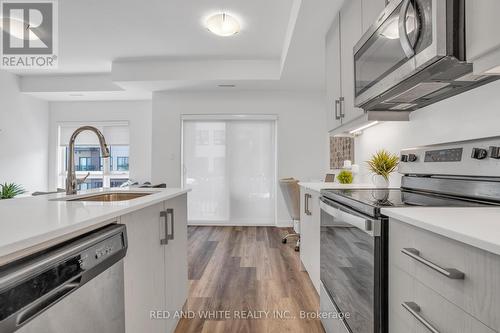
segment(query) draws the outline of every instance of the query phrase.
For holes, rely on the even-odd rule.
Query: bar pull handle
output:
[[[160,244],[163,245],[167,245],[168,243],[169,238],[168,229],[168,216],[167,211],[161,211],[160,214],[160,218],[163,218],[164,227],[165,231],[164,238],[160,239]]]
[[[413,316],[431,332],[434,333],[440,333],[435,327],[420,314],[421,309],[419,305],[414,302],[405,302],[401,304],[401,305]]]
[[[53,291],[45,295],[30,305],[17,317],[16,324],[18,326],[20,326],[32,319],[61,300],[72,292],[80,287],[81,279],[81,275],[75,279],[59,287]]]
[[[340,97],[339,99],[340,111],[340,118],[345,118],[345,112],[344,107],[345,103],[345,99],[344,97]]]
[[[457,269],[449,268],[444,268],[420,256],[420,252],[416,249],[412,248],[405,248],[401,250],[402,253],[419,262],[427,266],[437,272],[445,276],[450,279],[465,279],[465,274]]]
[[[313,197],[310,194],[306,193],[305,196],[305,214],[311,216],[309,215],[313,215],[312,214],[309,209],[309,199]]]
[[[338,113],[340,104],[340,100],[338,99],[336,99],[335,102],[335,118],[336,120],[340,120],[341,118],[340,114]]]
[[[168,221],[170,221],[170,234],[168,231],[168,227],[166,230],[166,236],[168,240],[173,240],[174,238],[174,209],[170,208],[166,210],[167,217],[166,218],[167,223],[166,226],[168,226]],[[169,216],[170,218],[170,219],[168,218]]]

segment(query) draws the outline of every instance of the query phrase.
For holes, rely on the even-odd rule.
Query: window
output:
[[[117,170],[120,171],[128,171],[129,168],[128,157],[127,157],[119,156],[121,157],[117,157]]]
[[[209,145],[209,131],[204,129],[200,130],[197,130],[196,133],[196,144],[200,146],[201,145]]]
[[[100,129],[106,139],[110,153],[110,158],[102,158],[100,147],[94,134],[89,132],[82,132],[76,141],[74,158],[75,166],[75,172],[78,179],[83,179],[88,173],[89,175],[85,182],[79,185],[78,190],[82,190],[106,187],[118,187],[129,179],[129,163],[128,124],[91,124]],[[58,169],[58,187],[65,188],[66,184],[67,168],[67,159],[69,151],[68,145],[71,134],[82,125],[66,124],[59,125],[59,140]]]
[[[188,195],[188,220],[197,224],[220,224],[233,225],[243,224],[266,225],[275,223],[276,173],[276,150],[275,146],[276,138],[276,120],[272,116],[249,120],[228,116],[228,120],[217,117],[218,120],[189,118],[183,118],[183,155],[183,186],[192,189]],[[202,136],[208,139],[199,140]]]

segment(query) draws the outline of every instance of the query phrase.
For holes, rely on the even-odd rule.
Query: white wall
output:
[[[153,132],[152,149],[154,153],[152,157],[152,178],[154,182],[165,182],[170,186],[181,186],[181,114],[274,114],[278,115],[278,178],[295,177],[301,180],[320,179],[324,176],[326,163],[325,158],[326,144],[325,135],[326,131],[324,101],[324,96],[319,94],[301,94],[294,92],[253,92],[219,92],[175,93],[161,92],[153,94]],[[281,194],[278,190],[278,206],[277,215],[279,224],[285,224],[291,221]]]
[[[0,182],[15,182],[21,184],[27,191],[47,190],[48,165],[48,103],[20,93],[17,76],[0,70]]]
[[[356,139],[356,163],[363,165],[370,155],[379,149],[384,148],[394,153],[399,154],[400,149],[429,144],[462,140],[500,135],[500,80],[437,103],[416,111],[412,113],[410,122],[383,123],[367,130]],[[391,179],[391,184],[399,187],[400,181],[399,175],[394,175]],[[369,181],[369,175],[364,167],[363,180]]]
[[[130,155],[129,159],[130,173],[130,178],[137,181],[142,182],[151,180],[151,101],[107,101],[103,102],[50,102],[49,168],[49,187],[54,190],[57,185],[57,170],[56,166],[57,158],[57,127],[59,122],[72,121],[82,122],[105,121],[128,121],[130,134]]]

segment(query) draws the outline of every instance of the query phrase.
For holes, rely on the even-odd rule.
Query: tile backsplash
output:
[[[339,169],[343,168],[344,162],[346,160],[351,160],[354,164],[354,138],[350,137],[330,137],[330,169]]]

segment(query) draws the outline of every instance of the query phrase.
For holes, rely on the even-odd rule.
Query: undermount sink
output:
[[[130,200],[153,194],[145,192],[143,193],[106,193],[81,197],[73,199],[66,201],[94,201],[102,202],[125,201]]]

